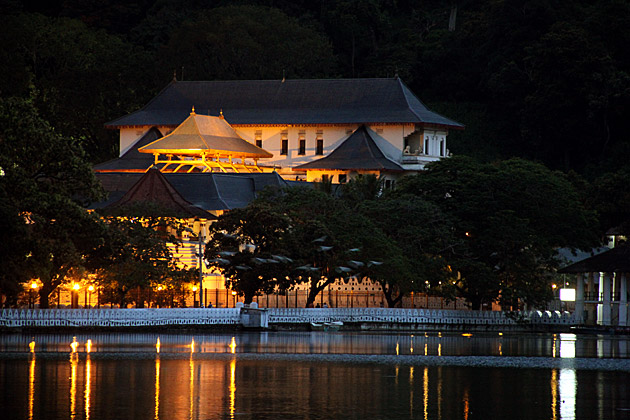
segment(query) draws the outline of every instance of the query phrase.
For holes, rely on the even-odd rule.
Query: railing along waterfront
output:
[[[531,324],[576,325],[575,317],[568,312],[550,311],[534,311],[511,313],[495,311],[445,310],[413,309],[368,308],[269,308],[261,311],[269,325],[321,323],[337,321],[356,324],[390,324],[411,325],[434,324],[469,325],[515,325],[522,322]],[[0,327],[132,327],[155,326],[237,326],[243,323],[243,314],[240,308],[147,308],[143,309],[1,309],[0,314]]]

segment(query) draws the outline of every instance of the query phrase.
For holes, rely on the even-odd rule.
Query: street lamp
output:
[[[35,299],[35,295],[37,294],[38,284],[34,281],[32,281],[30,285],[31,290],[29,294],[30,294],[30,298],[29,307],[34,309]]]
[[[71,306],[73,308],[78,308],[78,291],[79,291],[81,287],[78,283],[74,283],[72,287]]]
[[[88,307],[91,307],[91,295],[94,290],[94,286],[90,284],[86,290],[86,293],[87,297],[86,302],[87,302],[86,306]],[[87,294],[88,293],[89,291],[89,294]]]
[[[234,303],[234,307],[236,307],[236,299],[237,293],[236,291],[232,291],[231,293],[233,297]]]
[[[196,307],[197,307],[197,297],[196,293],[198,289],[199,288],[195,285],[194,284],[192,288],[193,294],[193,306]]]

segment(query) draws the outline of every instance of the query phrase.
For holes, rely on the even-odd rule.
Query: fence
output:
[[[549,311],[534,311],[518,313],[516,318],[504,312],[494,311],[408,309],[373,308],[271,308],[264,311],[268,325],[281,324],[302,324],[340,321],[345,323],[400,324],[416,325],[427,324],[494,325],[515,325],[518,318],[531,324],[575,325],[575,319],[569,312]],[[195,308],[149,308],[145,309],[2,309],[0,313],[0,327],[131,327],[154,326],[233,326],[242,325],[243,315],[241,308],[215,308],[211,309]]]

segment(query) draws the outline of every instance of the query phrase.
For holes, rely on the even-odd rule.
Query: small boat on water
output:
[[[311,331],[339,331],[343,325],[343,322],[339,321],[332,321],[330,322],[318,323],[312,322],[310,323]]]

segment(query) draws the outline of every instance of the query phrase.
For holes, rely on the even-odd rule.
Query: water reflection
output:
[[[91,382],[92,378],[91,369],[91,361],[89,353],[91,346],[91,342],[89,339],[87,349],[88,354],[86,358],[85,375],[84,406],[85,404],[85,419],[88,420],[90,419],[91,399]]]
[[[28,416],[29,420],[33,420],[33,416],[35,395],[35,374],[36,360],[35,355],[33,352],[31,355],[29,366],[29,375],[28,406]],[[34,349],[34,342],[32,342],[33,346],[31,348],[31,353]]]
[[[285,333],[242,334],[233,340],[234,334],[219,334],[197,335],[193,338],[182,334],[87,334],[79,335],[49,334],[32,337],[16,334],[0,336],[0,352],[22,351],[26,347],[35,346],[39,349],[44,346],[47,352],[65,352],[69,341],[74,352],[81,352],[81,342],[87,342],[85,347],[97,344],[99,348],[88,351],[103,353],[123,353],[144,352],[151,348],[153,352],[161,353],[165,351],[170,354],[183,352],[208,353],[252,353],[331,354],[377,354],[418,355],[418,347],[425,350],[419,353],[429,356],[534,356],[567,358],[571,357],[630,358],[628,347],[629,336],[580,336],[579,341],[574,334],[541,335],[529,336],[500,334],[456,334],[426,333],[422,335],[402,334],[347,334],[316,332],[289,332]]]
[[[62,418],[99,420],[112,418],[129,419],[166,416],[175,420],[217,418],[313,418],[419,418],[441,420],[477,418],[550,418],[564,420],[579,418],[622,419],[630,403],[627,385],[630,381],[630,373],[618,371],[576,370],[572,368],[576,355],[588,353],[589,349],[609,348],[611,354],[619,354],[626,339],[599,337],[584,339],[574,334],[527,338],[520,348],[535,349],[544,357],[535,357],[531,369],[423,365],[422,347],[429,358],[442,354],[441,360],[453,355],[452,343],[467,344],[480,338],[444,335],[371,335],[299,333],[295,334],[181,335],[140,335],[140,342],[131,342],[128,336],[118,338],[120,351],[110,343],[116,339],[105,335],[63,336],[64,342],[57,342],[49,337],[0,337],[0,347],[7,348],[19,342],[23,359],[15,359],[15,351],[0,354],[0,403],[16,413],[15,418],[39,418]],[[315,359],[287,356],[288,360],[266,357],[274,353],[282,353],[286,356],[291,348],[307,346],[314,352],[329,353],[345,352],[358,355],[351,364],[339,361],[334,357]],[[513,354],[513,337],[496,335],[480,346],[498,356],[505,341],[506,353]],[[367,347],[387,356],[375,363],[362,353]],[[537,365],[558,356],[556,367],[547,369]],[[47,383],[46,392],[41,392],[38,383]],[[607,348],[598,343],[608,340]]]
[[[155,382],[154,413],[154,419],[159,420],[160,393],[160,358],[159,354],[158,354],[155,361]],[[159,346],[158,347],[158,353],[159,353]],[[157,343],[159,344],[159,338]]]

